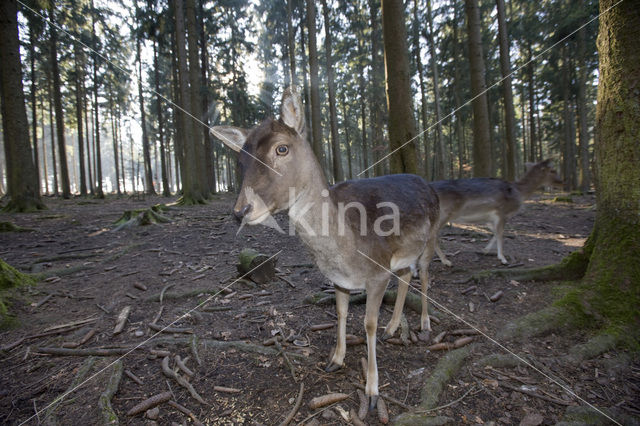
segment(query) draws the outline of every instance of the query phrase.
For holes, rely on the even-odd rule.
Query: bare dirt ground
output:
[[[153,424],[141,414],[128,416],[128,410],[151,396],[166,392],[203,424],[280,424],[292,409],[302,381],[305,389],[294,423],[348,424],[348,412],[360,406],[355,386],[363,383],[360,360],[367,353],[365,344],[349,345],[344,368],[336,373],[323,372],[335,341],[335,327],[312,332],[312,326],[335,322],[334,304],[307,304],[305,297],[331,287],[298,239],[265,227],[246,227],[240,232],[230,213],[234,195],[221,195],[219,199],[198,207],[176,207],[165,213],[171,223],[113,231],[113,223],[126,210],[172,201],[163,198],[90,200],[46,199],[49,210],[32,214],[14,215],[0,214],[0,219],[35,231],[0,233],[0,258],[22,271],[50,273],[51,277],[15,294],[11,308],[18,321],[0,334],[0,424],[102,424],[99,396],[106,390],[114,361],[121,357],[52,356],[38,348],[137,348],[121,358],[123,368],[138,377],[140,384],[124,375],[111,402],[121,424]],[[431,415],[448,417],[450,424],[552,425],[562,420],[568,406],[591,404],[633,417],[640,415],[640,364],[631,354],[613,350],[578,364],[563,362],[569,348],[590,338],[582,331],[565,330],[523,341],[500,341],[501,347],[483,336],[476,336],[465,364],[443,388]],[[455,265],[448,269],[436,260],[432,263],[430,297],[487,334],[494,337],[510,321],[552,303],[558,283],[517,282],[504,278],[485,279],[475,290],[462,294],[472,283],[465,282],[473,273],[492,268],[504,268],[495,257],[480,253],[490,235],[482,228],[465,226],[444,229],[442,246]],[[584,244],[594,219],[593,196],[573,196],[573,204],[552,201],[557,194],[538,194],[506,226],[505,250],[511,264],[533,267],[555,263]],[[386,401],[392,419],[421,402],[423,385],[446,352],[427,350],[428,343],[397,344],[382,342],[377,346],[381,393],[399,402]],[[237,278],[237,254],[248,247],[270,256],[276,254],[282,278],[262,286]],[[163,350],[170,354],[169,368],[174,370],[176,354],[182,357],[193,376],[179,370],[205,402],[198,402],[187,389],[162,373]],[[477,363],[488,354],[506,354],[505,348],[534,363],[543,374],[524,365],[486,368]],[[450,314],[434,308],[433,337],[441,332],[469,327]],[[194,420],[167,403],[159,405],[158,424],[194,424]],[[311,398],[334,392],[343,392],[350,397],[320,412],[307,407]],[[363,338],[364,305],[351,304],[346,332]],[[131,311],[122,333],[113,334],[117,316],[128,305]],[[158,334],[148,326],[158,314],[157,325],[176,327],[179,332]],[[419,325],[419,315],[405,308],[410,328]],[[379,326],[385,326],[393,306],[383,305]],[[567,385],[585,401],[580,401],[557,385],[556,381]],[[283,335],[281,345],[264,346],[266,340]],[[487,298],[501,289],[503,296],[494,303]],[[368,424],[380,424],[373,412],[365,418]],[[189,342],[197,336],[197,353]]]

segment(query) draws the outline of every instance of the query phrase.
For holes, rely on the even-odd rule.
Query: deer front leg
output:
[[[395,333],[400,323],[409,283],[412,275],[411,270],[407,270],[407,272],[403,272],[398,278],[398,288],[393,312],[392,317],[387,325],[384,333],[382,337],[383,341],[392,337]]]
[[[503,254],[503,246],[504,220],[499,220],[496,226],[496,230],[493,238],[497,241],[497,256],[501,263],[506,265],[508,262]]]
[[[365,318],[364,322],[367,338],[367,350],[368,354],[367,371],[365,393],[369,399],[369,409],[372,410],[376,408],[379,393],[378,390],[378,373],[376,357],[376,332],[380,306],[386,289],[386,281],[369,284],[366,289],[367,293]]]
[[[336,371],[342,367],[344,362],[344,358],[346,353],[346,320],[348,312],[349,298],[349,291],[336,286],[335,287],[336,307],[336,311],[338,319],[337,336],[335,351],[331,360],[325,369],[325,371],[330,372]]]

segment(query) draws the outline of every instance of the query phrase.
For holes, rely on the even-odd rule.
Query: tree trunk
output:
[[[586,94],[587,76],[588,71],[585,63],[586,57],[585,51],[586,47],[586,32],[585,28],[581,28],[578,32],[577,37],[577,47],[580,64],[577,70],[577,101],[578,127],[580,170],[580,180],[579,185],[581,192],[586,193],[590,188],[591,183],[590,172],[589,143],[590,136],[588,132]]]
[[[501,71],[503,79],[502,83],[504,103],[506,140],[504,146],[506,159],[503,172],[507,181],[515,181],[516,176],[515,169],[515,110],[514,108],[510,64],[510,53],[507,28],[506,24],[504,0],[496,0],[500,46],[500,59]]]
[[[98,94],[99,87],[98,74],[98,57],[97,53],[93,53],[93,72],[94,116],[95,124],[94,122],[93,130],[95,137],[94,158],[95,164],[94,169],[97,183],[95,192],[96,198],[104,198],[104,195],[102,183],[103,178],[102,173],[101,154],[100,131],[99,113]],[[97,38],[95,28],[95,9],[92,0],[91,4],[92,14],[92,37],[94,49],[97,47]]]
[[[530,129],[529,146],[529,162],[535,162],[536,157],[535,153],[538,142],[536,133],[535,116],[535,92],[534,69],[534,65],[531,42],[528,40],[527,49],[527,69],[529,89],[528,91],[529,99],[529,125]]]
[[[209,196],[210,191],[208,178],[205,163],[205,151],[203,142],[208,136],[208,127],[203,126],[201,122],[203,117],[201,96],[200,94],[203,84],[201,77],[198,47],[198,26],[196,23],[195,4],[195,0],[186,0],[185,18],[187,33],[188,56],[189,64],[189,86],[191,94],[191,106],[190,111],[193,117],[189,122],[193,129],[193,144],[195,156],[193,163],[196,169],[196,177],[198,184],[199,197],[203,200]]]
[[[334,75],[332,53],[332,45],[331,26],[328,7],[326,0],[321,0],[322,4],[325,30],[325,48],[327,75],[328,93],[330,120],[331,145],[333,149],[332,163],[333,169],[333,174],[335,182],[340,182],[344,180],[344,174],[342,166],[340,145],[339,140],[337,118]]]
[[[163,189],[162,195],[166,197],[171,196],[168,179],[166,156],[164,136],[164,126],[162,102],[159,83],[160,77],[159,78],[158,44],[154,38],[153,48],[154,66],[154,82],[155,88],[158,123],[158,134],[160,145],[161,173]]]
[[[458,174],[458,178],[464,178],[464,167],[467,161],[466,152],[466,145],[462,112],[462,104],[460,90],[461,80],[459,66],[459,50],[460,45],[458,35],[458,23],[460,18],[458,14],[458,8],[455,0],[452,0],[452,6],[454,9],[454,18],[452,22],[453,30],[453,37],[452,44],[454,73],[453,84],[453,92],[455,111],[456,133],[456,138],[458,142],[458,159],[459,165]]]
[[[351,139],[350,139],[348,118],[346,106],[346,100],[343,92],[341,99],[342,108],[343,114],[343,126],[345,134],[345,143],[347,158],[348,172],[347,179],[353,179],[353,175],[351,145]]]
[[[205,30],[205,23],[203,6],[204,0],[198,0],[199,14],[199,22],[198,29],[200,36],[201,76],[202,92],[201,106],[202,104],[202,120],[205,126],[203,130],[204,140],[203,138],[204,150],[204,163],[206,179],[206,183],[207,193],[216,194],[216,179],[215,168],[213,164],[214,156],[213,147],[213,143],[209,130],[209,97],[207,88],[209,84],[208,79],[208,71],[209,73],[207,46],[208,40]]]
[[[183,2],[180,0],[173,0],[174,11],[175,15],[175,24],[178,82],[180,97],[180,103],[183,110],[178,113],[178,117],[182,132],[181,145],[183,145],[184,157],[181,163],[182,180],[182,202],[185,204],[197,204],[203,202],[202,192],[198,178],[194,128],[191,121],[192,119],[186,112],[193,106],[189,84],[189,76],[187,68],[187,56],[185,35],[186,31],[184,25],[185,21],[184,16]]]
[[[59,160],[62,197],[66,199],[70,198],[70,185],[66,153],[65,130],[62,101],[60,73],[57,55],[57,31],[55,27],[55,12],[52,5],[50,12],[50,50],[52,71],[53,83],[53,96],[55,108],[55,113]]]
[[[428,180],[432,179],[430,163],[431,152],[429,140],[427,106],[427,101],[425,84],[424,79],[424,69],[421,56],[420,35],[420,23],[418,15],[418,0],[414,0],[413,15],[413,41],[419,81],[419,86],[421,98],[421,110],[420,108],[422,127],[422,135],[424,150],[424,165],[423,169],[425,178]]]
[[[24,212],[45,208],[40,198],[39,189],[29,136],[29,128],[24,99],[22,80],[22,70],[20,60],[16,0],[5,0],[0,3],[0,93],[4,143],[7,184],[7,192],[11,199],[3,210]]]
[[[116,193],[119,197],[121,194],[119,178],[120,173],[119,169],[118,152],[117,146],[118,140],[116,125],[115,110],[114,111],[112,88],[109,82],[109,111],[111,118],[112,138],[113,154],[115,174]]]
[[[58,174],[56,152],[55,133],[56,135],[54,120],[54,114],[53,91],[51,83],[52,79],[51,77],[48,87],[49,91],[48,95],[49,105],[49,115],[50,127],[51,147],[52,165],[53,175],[53,193],[55,196],[59,195]]]
[[[35,43],[36,37],[33,29],[31,26],[29,29],[30,44],[29,42],[30,55],[31,77],[31,88],[30,95],[31,101],[32,127],[33,149],[36,178],[38,185],[38,193],[41,193],[41,182],[39,170],[39,154],[38,149],[37,126],[36,90],[35,59]]]
[[[562,71],[562,86],[563,108],[564,149],[563,152],[563,171],[564,185],[565,189],[569,191],[575,189],[575,129],[574,124],[573,101],[571,98],[571,67],[567,47],[563,49]]]
[[[82,51],[79,43],[74,42],[74,54],[75,78],[75,85],[76,115],[78,139],[78,151],[80,175],[80,196],[87,196],[86,175],[84,160],[85,157],[84,152],[83,127],[83,104],[82,81],[84,77],[82,64],[83,62],[82,56]]]
[[[43,97],[41,97],[40,102],[41,120],[43,132],[42,145],[42,160],[44,176],[45,194],[49,195],[48,175],[47,158],[47,154],[45,137],[44,116],[45,118]]]
[[[287,46],[289,54],[289,67],[291,86],[297,86],[296,66],[295,51],[295,31],[293,25],[293,9],[292,0],[287,0],[287,37],[288,44]]]
[[[410,84],[410,71],[407,44],[407,33],[405,23],[405,12],[402,0],[382,0],[382,14],[387,102],[389,117],[389,130],[390,148],[393,153],[390,160],[391,173],[416,173],[416,149],[413,140],[416,135]]]
[[[87,91],[85,85],[85,81],[83,77],[82,82],[82,103],[84,119],[85,137],[86,148],[87,164],[87,177],[89,184],[89,191],[91,195],[94,195],[94,182],[92,172],[92,162],[90,138],[89,129],[89,116],[87,107],[88,107],[89,102],[87,99]]]
[[[371,23],[371,67],[369,92],[370,100],[369,104],[371,133],[371,143],[375,165],[374,170],[376,176],[384,175],[385,163],[386,160],[381,160],[386,150],[386,143],[384,139],[383,123],[385,122],[385,106],[384,65],[382,55],[382,38],[380,16],[380,1],[376,0],[369,0],[369,7]]]
[[[465,7],[467,18],[469,49],[469,58],[472,102],[473,112],[473,176],[478,177],[491,176],[492,158],[488,112],[488,104],[486,92],[485,71],[481,31],[481,24],[480,13],[477,0],[465,0]]]
[[[304,20],[300,19],[299,29],[300,34],[301,56],[302,54],[301,68],[303,84],[303,96],[305,112],[305,128],[308,133],[311,129],[311,119],[309,89],[309,83],[307,73],[307,69],[306,64],[308,63],[306,54],[305,45],[305,41]],[[301,16],[305,16],[306,10],[301,11]],[[302,8],[304,9],[304,2],[300,2],[302,3]]]
[[[638,139],[640,132],[640,113],[637,83],[640,79],[640,10],[634,2],[622,2],[614,6],[617,0],[600,0],[600,26],[598,38],[599,64],[599,81],[596,114],[595,162],[597,173],[597,207],[594,229],[585,246],[585,252],[591,251],[586,279],[595,285],[594,292],[586,294],[589,305],[611,321],[613,326],[631,326],[629,337],[637,339],[637,326],[639,318],[640,293],[640,202],[640,146]]]
[[[434,38],[433,20],[431,4],[431,0],[427,0],[427,19],[429,31],[425,36],[428,42],[431,62],[434,95],[436,130],[436,166],[435,177],[439,180],[447,178],[446,166],[447,162],[443,134],[442,134],[440,97],[439,86],[439,76]]]
[[[312,128],[312,146],[318,160],[324,170],[326,168],[324,148],[322,141],[322,130],[319,85],[319,68],[317,51],[316,32],[316,8],[314,0],[306,0],[307,16],[307,23],[309,42],[309,57],[310,89],[311,118]]]

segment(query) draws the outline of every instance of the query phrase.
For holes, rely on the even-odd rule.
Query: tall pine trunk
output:
[[[492,158],[489,122],[489,111],[486,91],[485,70],[481,32],[481,24],[480,13],[477,0],[465,0],[465,7],[467,19],[468,35],[468,49],[470,70],[471,90],[473,114],[473,176],[478,177],[491,176],[492,164]]]
[[[590,137],[588,132],[586,95],[587,75],[588,70],[585,63],[586,59],[586,30],[583,26],[578,32],[577,37],[577,47],[580,64],[577,70],[577,104],[578,126],[579,150],[580,176],[579,183],[580,190],[585,193],[590,189],[591,181],[589,149],[589,141]]]
[[[80,175],[80,193],[83,197],[87,195],[86,177],[84,148],[83,131],[83,102],[82,81],[84,78],[83,68],[82,51],[78,42],[74,43],[75,88],[75,99],[76,103],[75,107],[77,126],[78,150],[78,155]]]
[[[40,197],[35,165],[33,159],[29,136],[29,127],[24,100],[24,94],[22,82],[22,71],[20,59],[17,16],[17,5],[15,0],[5,0],[0,3],[0,93],[7,183],[7,192],[11,199],[4,209],[6,211],[16,211],[23,212],[45,208]]]
[[[428,128],[427,100],[424,76],[424,69],[421,56],[420,33],[420,21],[418,15],[418,11],[419,7],[418,0],[414,0],[413,15],[413,41],[414,45],[415,59],[417,66],[418,77],[421,100],[420,116],[422,124],[422,135],[424,150],[424,165],[423,169],[426,180],[432,180],[430,161],[431,153]]]
[[[505,119],[505,127],[506,139],[504,147],[506,160],[504,166],[504,177],[509,181],[514,181],[516,176],[515,171],[515,111],[514,107],[510,65],[510,59],[508,35],[506,22],[504,0],[496,0],[498,23],[498,27],[500,46],[500,63],[503,79],[502,84],[503,92]]]
[[[151,163],[150,148],[150,144],[146,120],[146,112],[144,106],[144,99],[142,85],[141,47],[140,36],[136,36],[136,49],[137,53],[136,57],[138,64],[138,94],[139,106],[141,118],[142,138],[144,173],[145,193],[151,195],[151,194],[155,195],[156,193],[154,186]]]
[[[429,32],[425,36],[428,41],[432,72],[432,78],[434,94],[436,129],[436,166],[435,177],[440,180],[447,178],[446,165],[447,165],[446,152],[443,135],[441,121],[440,89],[438,65],[438,61],[436,55],[434,36],[433,20],[431,4],[431,0],[427,0],[427,19]]]
[[[49,107],[49,118],[50,128],[51,148],[52,166],[53,176],[53,193],[55,196],[59,195],[58,174],[57,163],[56,148],[55,137],[56,133],[55,129],[54,114],[53,91],[51,82],[54,78],[51,78],[48,87],[49,91],[48,95]],[[51,71],[49,74],[51,75]]]
[[[385,109],[384,66],[382,54],[382,39],[380,13],[380,2],[377,0],[369,0],[369,7],[371,24],[371,72],[369,92],[370,99],[369,103],[371,134],[371,144],[373,152],[375,165],[374,170],[376,176],[384,175],[385,165],[385,160],[380,160],[386,151],[386,143],[384,139],[383,123],[386,122],[385,117]]]
[[[404,5],[402,0],[382,0],[382,14],[386,86],[389,117],[389,130],[390,148],[393,153],[390,159],[391,173],[417,173],[416,148],[413,140],[416,135],[416,130],[413,112],[413,104],[411,95],[410,80],[411,76],[408,55]]]
[[[160,88],[159,83],[160,79],[159,74],[159,63],[158,59],[159,51],[158,53],[159,47],[157,42],[154,38],[153,48],[154,68],[154,84],[155,88],[158,125],[158,136],[160,145],[161,174],[163,189],[163,196],[167,197],[171,195],[169,185],[167,167],[164,132],[164,125],[162,105],[163,105],[160,93]]]
[[[60,181],[62,192],[62,197],[66,199],[70,198],[70,185],[67,160],[66,152],[65,129],[62,101],[60,73],[57,55],[57,32],[55,26],[55,12],[52,5],[50,13],[50,54],[53,82],[53,97],[55,108],[55,114],[57,135],[58,151],[60,171]]]
[[[295,32],[293,24],[293,6],[292,4],[293,0],[287,0],[287,45],[289,60],[289,67],[290,81],[292,86],[297,86],[296,64],[295,51]]]
[[[323,169],[326,168],[324,148],[322,141],[322,130],[320,100],[319,85],[319,70],[316,35],[316,11],[315,0],[306,0],[308,37],[310,85],[310,99],[312,132],[312,144],[314,152]]]
[[[214,164],[214,156],[213,143],[209,130],[209,116],[208,75],[209,71],[207,45],[208,43],[207,33],[205,31],[205,20],[203,6],[204,0],[198,0],[199,14],[199,20],[198,29],[200,37],[201,76],[202,92],[202,97],[201,101],[202,105],[202,120],[205,126],[203,130],[204,140],[204,160],[205,172],[207,180],[206,185],[209,193],[216,194],[216,176]]]
[[[37,125],[36,91],[35,55],[35,42],[36,38],[32,27],[29,28],[29,37],[30,41],[29,45],[30,53],[30,64],[31,70],[30,74],[31,80],[31,86],[30,95],[31,101],[32,129],[33,147],[35,171],[38,184],[38,191],[40,194],[41,188],[41,182],[39,170],[39,153],[38,148]]]
[[[97,184],[96,185],[95,194],[97,198],[104,198],[101,153],[100,130],[99,112],[98,93],[99,89],[98,70],[98,55],[94,52],[92,56],[93,61],[93,84],[94,106],[93,104],[94,118],[93,131],[95,139],[94,150],[94,159],[95,163],[94,170]],[[97,37],[95,29],[95,8],[92,0],[91,4],[92,14],[92,38],[94,49],[97,48]]]

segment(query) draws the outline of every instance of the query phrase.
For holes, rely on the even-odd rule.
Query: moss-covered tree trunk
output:
[[[600,5],[601,14],[598,41],[600,69],[596,116],[596,133],[597,209],[594,229],[584,249],[586,254],[590,256],[585,281],[589,289],[585,299],[594,310],[608,319],[613,324],[637,324],[640,319],[638,307],[640,303],[640,47],[640,10],[635,2],[622,2],[613,7],[617,0],[601,0]]]

